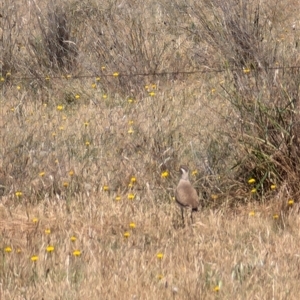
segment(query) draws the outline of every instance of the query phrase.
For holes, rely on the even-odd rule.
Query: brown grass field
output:
[[[184,0],[168,1],[122,1],[32,0],[4,0],[1,5],[0,56],[0,141],[0,299],[299,299],[300,255],[299,207],[300,141],[299,91],[300,81],[300,44],[299,1],[203,1]],[[179,166],[183,164],[189,165],[191,181],[199,194],[200,206],[192,224],[186,212],[184,225],[173,193],[179,179]]]

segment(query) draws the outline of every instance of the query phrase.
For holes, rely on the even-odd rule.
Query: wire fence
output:
[[[244,72],[245,74],[249,73],[254,70],[247,68],[207,68],[203,70],[181,71],[152,72],[150,73],[129,73],[115,72],[107,74],[103,73],[90,75],[91,74],[77,75],[68,74],[64,75],[50,76],[47,75],[43,76],[39,75],[31,76],[15,76],[9,72],[4,75],[0,76],[0,81],[5,81],[5,78],[11,78],[17,80],[33,80],[37,78],[48,80],[53,79],[74,79],[87,78],[110,77],[135,77],[140,76],[147,77],[154,76],[179,75],[205,74],[203,73],[221,73],[230,71],[231,72],[238,72],[236,71]],[[273,66],[264,68],[264,70],[296,70],[300,69],[300,66]],[[258,68],[254,71],[261,71],[263,70]]]

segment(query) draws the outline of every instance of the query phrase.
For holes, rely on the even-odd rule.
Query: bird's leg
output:
[[[184,223],[184,210],[181,206],[181,209],[182,220],[183,228],[185,224]]]

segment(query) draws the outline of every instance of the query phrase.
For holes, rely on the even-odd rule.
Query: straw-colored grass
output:
[[[298,243],[299,239],[299,217],[294,214],[288,216],[282,224],[280,219],[274,219],[271,211],[263,211],[261,207],[249,207],[236,214],[229,212],[216,212],[206,209],[196,214],[195,225],[184,228],[174,228],[174,224],[181,219],[175,203],[155,203],[152,195],[147,193],[141,200],[122,199],[118,201],[108,194],[100,193],[98,195],[78,197],[73,198],[71,206],[67,209],[64,201],[46,201],[33,207],[27,207],[29,220],[23,210],[23,205],[16,205],[13,210],[7,208],[8,202],[1,206],[1,243],[2,249],[1,266],[1,294],[6,299],[28,298],[33,299],[47,298],[78,299],[85,297],[92,299],[104,298],[141,299],[174,298],[183,299],[211,299],[219,296],[223,299],[249,299],[258,298],[262,299],[283,298],[296,299],[298,291],[299,259]],[[53,252],[47,252],[47,246],[54,246]],[[38,257],[37,262],[31,260],[34,255]],[[11,252],[4,252],[9,245]],[[32,222],[34,217],[38,219],[37,223]],[[130,223],[134,223],[135,228],[130,228]],[[76,256],[75,250],[79,250],[80,254]],[[76,241],[71,241],[71,237],[76,237]],[[130,237],[124,236],[127,231]]]

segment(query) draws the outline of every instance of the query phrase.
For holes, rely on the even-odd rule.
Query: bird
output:
[[[176,188],[175,193],[175,199],[179,207],[180,205],[183,224],[184,224],[184,208],[191,208],[191,220],[193,224],[193,217],[192,215],[194,211],[198,211],[199,204],[198,195],[195,189],[192,185],[189,180],[189,170],[187,166],[183,165],[180,168],[181,178]]]

